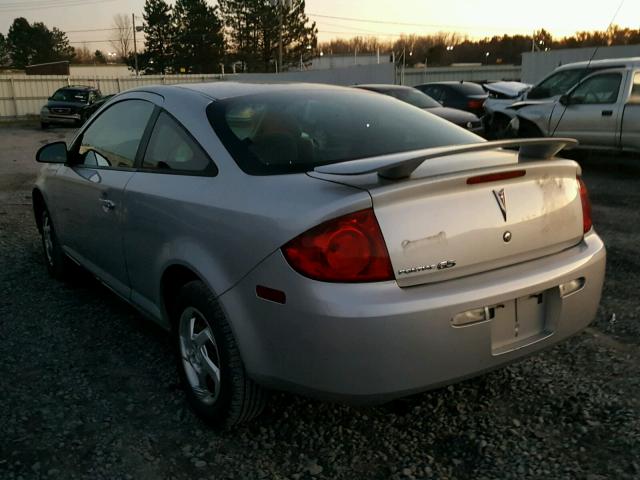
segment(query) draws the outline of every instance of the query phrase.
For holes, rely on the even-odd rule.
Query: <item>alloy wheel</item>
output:
[[[182,365],[188,385],[200,401],[206,405],[213,405],[219,397],[221,387],[220,356],[217,344],[212,330],[204,315],[194,307],[188,307],[183,310],[179,323],[179,346]]]

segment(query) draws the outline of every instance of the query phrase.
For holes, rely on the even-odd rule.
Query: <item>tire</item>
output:
[[[540,138],[544,137],[541,131],[536,125],[531,122],[521,120],[520,126],[518,130],[518,138]]]
[[[61,280],[70,280],[75,266],[62,249],[59,243],[51,217],[48,210],[45,206],[40,213],[40,223],[41,241],[43,249],[44,258],[48,273],[54,278]]]
[[[491,119],[487,126],[485,132],[487,139],[491,140],[495,140],[504,139],[512,137],[509,127],[509,118],[502,114],[496,115],[494,114]]]
[[[46,122],[41,122],[40,125],[42,130],[45,130],[49,128],[50,124]]]
[[[215,297],[201,281],[191,281],[183,286],[178,294],[174,325],[174,334],[176,347],[178,372],[189,404],[196,414],[214,428],[228,428],[253,419],[261,413],[266,403],[266,392],[247,376],[233,333]]]

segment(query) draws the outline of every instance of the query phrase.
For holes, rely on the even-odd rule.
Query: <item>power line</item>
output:
[[[111,2],[117,1],[115,0],[63,0],[65,3],[52,2],[52,0],[45,0],[45,2],[38,4],[34,3],[29,3],[26,7],[24,3],[4,4],[0,5],[0,12],[14,12],[45,9],[58,8],[63,8],[90,5]]]
[[[451,24],[434,24],[414,23],[380,20],[369,19],[350,17],[333,16],[313,13],[307,13],[307,15],[313,17],[355,22],[364,23],[384,24],[389,25],[409,26],[433,28],[454,28],[477,29],[484,29],[488,28],[504,30],[506,27],[490,26],[483,25],[481,26],[459,25]]]

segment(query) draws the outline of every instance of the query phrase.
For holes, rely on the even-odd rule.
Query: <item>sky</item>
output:
[[[319,41],[325,41],[335,37],[376,36],[382,39],[393,40],[401,34],[427,34],[442,31],[455,31],[476,39],[499,34],[531,34],[535,29],[545,28],[558,38],[583,30],[605,30],[620,5],[620,0],[599,1],[593,0],[358,0],[306,0],[306,10],[311,20],[316,21],[319,32]],[[110,50],[109,39],[113,33],[108,30],[112,25],[112,16],[119,13],[136,14],[141,19],[144,0],[0,0],[0,33],[6,34],[14,18],[22,15],[31,22],[41,21],[50,27],[57,27],[67,32],[70,42],[77,47],[87,44],[90,49]],[[624,27],[640,28],[640,0],[624,0],[614,22]],[[139,46],[144,41],[139,38]]]

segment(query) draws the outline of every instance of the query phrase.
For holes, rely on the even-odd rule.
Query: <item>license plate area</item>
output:
[[[550,321],[549,308],[557,295],[556,288],[535,294],[521,297],[488,308],[491,319],[491,346],[493,355],[500,355],[537,342],[550,336],[553,332],[553,325]]]

